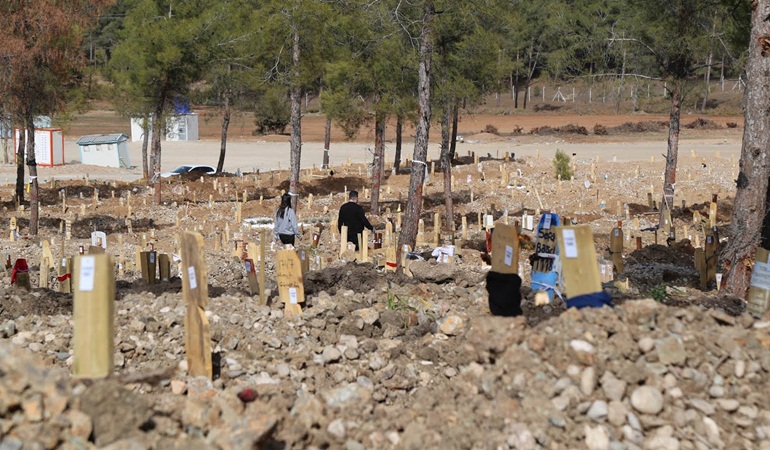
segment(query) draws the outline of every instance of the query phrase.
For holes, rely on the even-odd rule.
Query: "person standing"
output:
[[[291,195],[287,193],[282,195],[280,205],[276,212],[275,216],[274,235],[276,240],[280,240],[282,244],[287,245],[287,244],[294,245],[295,243],[295,237],[299,236],[301,239],[297,223],[297,218],[295,213],[291,206]]]
[[[349,194],[349,201],[340,207],[338,219],[338,231],[341,231],[341,226],[347,226],[348,231],[347,238],[348,242],[355,243],[355,251],[359,251],[358,234],[362,233],[365,228],[373,230],[372,226],[365,216],[364,210],[358,203],[358,192],[352,189]]]

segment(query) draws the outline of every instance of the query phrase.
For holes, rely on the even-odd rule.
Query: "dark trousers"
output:
[[[282,244],[287,245],[289,244],[294,245],[295,243],[295,235],[293,235],[279,234],[279,238],[282,243]]]

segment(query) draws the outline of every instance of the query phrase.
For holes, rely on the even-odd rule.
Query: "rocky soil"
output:
[[[485,155],[481,163],[455,166],[456,224],[464,217],[470,226],[468,239],[459,242],[455,266],[420,260],[412,265],[413,278],[382,272],[382,262],[340,261],[328,227],[347,190],[366,186],[366,167],[335,167],[335,174],[308,170],[298,211],[306,227],[302,246],[309,244],[312,226],[323,225],[320,246],[311,251],[311,271],[305,277],[306,302],[301,318],[287,320],[277,295],[271,246],[267,250],[267,306],[260,306],[250,294],[242,263],[230,255],[233,243],[217,248],[217,235],[256,241],[259,231],[235,223],[236,202],[246,194],[242,218],[272,216],[287,173],[281,172],[201,180],[174,180],[163,185],[163,206],[153,206],[149,190],[141,184],[71,181],[42,186],[41,238],[50,239],[55,258],[73,255],[95,230],[108,232],[108,252],[126,255],[126,271],[117,281],[115,355],[115,374],[106,380],[72,379],[72,296],[49,289],[18,290],[0,275],[0,448],[108,448],[423,449],[770,449],[770,401],[764,393],[770,385],[770,318],[748,317],[743,300],[699,289],[693,258],[695,240],[703,241],[702,229],[692,224],[695,211],[704,216],[712,193],[720,194],[718,223],[723,230],[729,218],[734,160],[726,158],[714,165],[697,157],[681,155],[679,192],[686,204],[673,212],[674,223],[683,238],[670,246],[647,230],[658,218],[646,203],[646,192],[660,185],[661,161],[634,164],[596,161],[592,155],[575,155],[576,180],[555,182],[549,155],[503,161],[503,155]],[[616,307],[597,310],[566,310],[562,301],[535,307],[530,290],[527,257],[534,251],[532,231],[524,231],[522,253],[524,317],[510,319],[490,317],[484,283],[486,271],[480,257],[485,235],[476,226],[478,212],[516,219],[537,209],[552,210],[593,228],[598,254],[607,251],[610,230],[620,218],[629,237],[642,236],[643,249],[626,241],[624,283],[604,284]],[[208,307],[215,373],[214,380],[188,377],[184,346],[184,304],[175,266],[170,282],[147,286],[131,265],[142,236],[160,252],[177,253],[175,233],[195,229],[205,234],[210,302]],[[28,214],[5,202],[2,221],[18,216],[21,238],[15,242],[2,239],[3,253],[30,261],[32,285],[37,286],[41,239],[25,237]],[[405,204],[408,174],[388,175],[382,201],[391,212],[372,218],[377,230]],[[443,212],[442,181],[437,171],[427,185],[424,214],[426,237],[432,237],[434,211]],[[66,218],[72,222],[71,241],[60,230]],[[93,207],[93,189],[99,189],[99,202]],[[10,197],[11,186],[0,189],[3,198]],[[504,184],[501,167],[511,178]]]

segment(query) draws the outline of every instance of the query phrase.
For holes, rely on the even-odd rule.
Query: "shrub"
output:
[[[553,161],[555,170],[555,177],[564,180],[569,180],[574,175],[570,167],[570,159],[568,155],[560,150],[557,149],[555,156]]]
[[[255,124],[257,127],[257,133],[262,134],[283,134],[290,121],[290,106],[285,94],[282,90],[272,89],[267,91],[257,104],[255,110]]]
[[[498,128],[495,126],[491,124],[487,124],[483,130],[481,132],[493,134],[497,135],[499,132]]]

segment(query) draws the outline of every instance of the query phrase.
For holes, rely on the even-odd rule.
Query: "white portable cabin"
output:
[[[59,128],[35,128],[35,157],[37,165],[44,166],[51,166],[64,165],[64,143],[63,130]],[[14,148],[18,148],[18,144],[20,136],[20,132],[19,128],[15,128],[14,139]],[[25,137],[27,132],[25,131]]]
[[[108,167],[125,168],[131,168],[131,163],[128,148],[128,136],[122,133],[114,134],[87,135],[79,138],[77,142],[80,153],[81,163],[86,164]]]
[[[184,114],[170,115],[166,120],[166,141],[197,141],[199,138],[199,127],[198,114],[194,113],[189,114]]]

